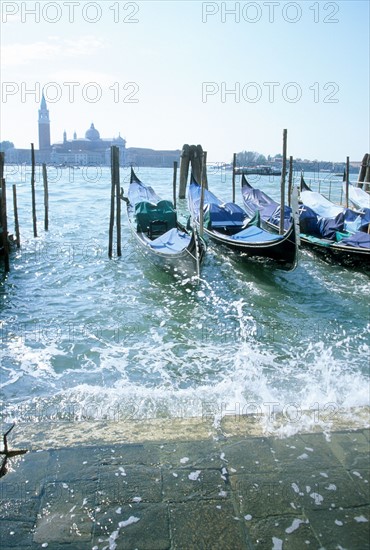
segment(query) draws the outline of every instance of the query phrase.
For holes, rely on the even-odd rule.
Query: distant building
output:
[[[172,167],[174,161],[180,161],[181,150],[163,150],[159,151],[146,148],[126,148],[126,140],[121,137],[120,132],[116,138],[101,138],[99,132],[92,123],[85,133],[84,137],[78,138],[75,130],[72,140],[67,138],[67,132],[63,131],[63,138],[61,142],[51,143],[50,122],[49,112],[45,98],[43,93],[38,114],[38,127],[39,149],[35,151],[35,159],[37,163],[71,166],[102,165],[110,165],[111,147],[116,145],[119,149],[120,165],[131,164],[138,166],[157,167]],[[6,149],[6,162],[16,164],[31,164],[31,149],[20,149],[12,147]]]
[[[44,94],[42,94],[42,98],[40,107],[39,112],[38,122],[39,144],[39,151],[46,152],[50,152],[51,145],[50,134],[50,126],[49,111],[48,111]]]
[[[174,161],[180,162],[181,150],[156,150],[145,148],[126,148],[126,164],[130,165],[146,167],[172,167]]]
[[[120,158],[120,163],[122,166],[125,162],[125,151],[126,141],[120,135],[116,138],[102,139],[99,132],[92,123],[90,127],[85,133],[85,138],[78,138],[75,131],[73,135],[73,139],[68,140],[66,130],[63,134],[63,141],[52,145],[50,158],[50,162],[54,164],[73,165],[110,165],[110,147],[114,145],[119,148]]]

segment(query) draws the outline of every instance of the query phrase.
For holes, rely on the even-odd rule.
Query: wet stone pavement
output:
[[[27,446],[32,449],[24,456],[10,459],[8,473],[0,479],[0,550],[33,548],[68,549],[186,550],[289,549],[338,549],[363,550],[369,547],[370,506],[369,487],[369,429],[331,432],[329,441],[322,433],[310,433],[279,439],[273,437],[216,434],[206,429],[196,435],[196,427],[191,431],[193,438],[179,431],[172,440],[159,431],[141,442],[139,430],[132,442],[118,442],[117,432],[111,444],[101,439],[92,444],[77,438],[66,446],[45,436],[52,428],[30,428],[24,431],[16,425],[14,437],[9,438],[9,448]],[[59,427],[58,438],[71,430],[67,425]]]

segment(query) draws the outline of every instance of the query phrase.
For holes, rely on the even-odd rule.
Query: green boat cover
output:
[[[162,200],[155,204],[145,201],[141,201],[135,205],[135,211],[137,226],[137,231],[145,232],[149,231],[151,224],[159,221],[164,223],[167,231],[175,227],[177,219],[176,212],[171,201],[166,200]]]
[[[333,245],[333,241],[318,238],[304,233],[300,233],[300,236],[310,241],[311,243],[321,245],[319,246],[325,247],[329,247]]]

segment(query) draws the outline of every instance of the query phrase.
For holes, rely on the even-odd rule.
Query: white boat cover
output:
[[[159,252],[166,253],[166,254],[171,253],[175,254],[181,252],[189,246],[191,240],[191,236],[184,232],[179,231],[177,228],[173,228],[162,235],[151,241],[150,239],[146,239],[147,244],[152,248]]]
[[[349,186],[349,201],[357,208],[370,208],[370,195],[362,189],[351,184]],[[343,186],[344,195],[346,191],[346,185],[344,181]]]
[[[302,191],[300,194],[300,198],[303,204],[307,206],[313,210],[318,216],[325,218],[334,218],[340,213],[344,211],[343,207],[335,205],[319,193],[311,191]]]

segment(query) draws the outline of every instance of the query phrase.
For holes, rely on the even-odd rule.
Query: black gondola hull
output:
[[[232,235],[221,230],[219,231],[212,228],[203,227],[203,231],[205,236],[218,245],[225,247],[236,253],[241,260],[248,260],[251,258],[270,260],[276,263],[276,267],[286,270],[291,270],[295,268],[297,264],[297,248],[295,226],[292,222],[289,227],[281,237],[274,228],[268,228],[265,223],[264,236],[260,241],[257,236],[254,241],[250,238],[235,238],[238,234],[238,230]],[[193,179],[189,189],[188,201],[194,224],[200,230],[199,214],[197,210],[197,196],[199,193],[199,186]],[[207,195],[212,198],[218,200],[214,195],[207,191]]]

